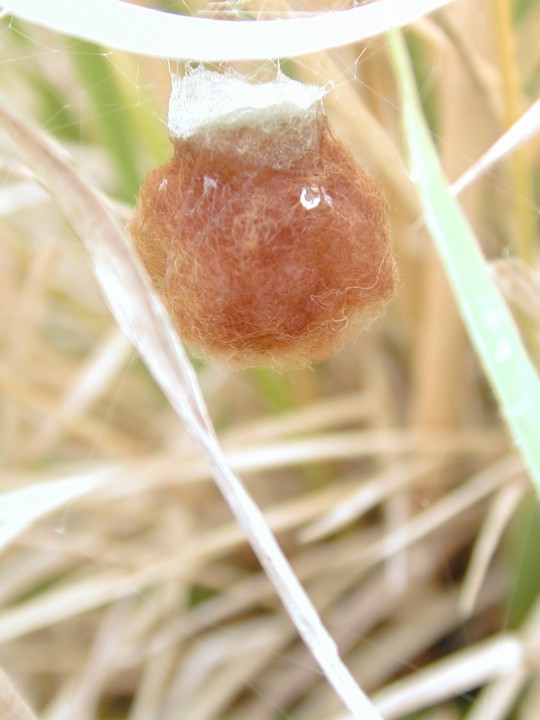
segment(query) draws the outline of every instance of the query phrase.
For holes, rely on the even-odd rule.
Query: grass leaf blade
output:
[[[394,29],[389,34],[391,54],[402,98],[403,123],[411,160],[412,169],[417,181],[426,223],[435,242],[471,340],[475,348],[514,440],[528,467],[535,486],[540,494],[540,380],[525,349],[515,322],[502,296],[493,281],[474,233],[457,202],[452,196],[422,113],[404,40],[398,30]]]

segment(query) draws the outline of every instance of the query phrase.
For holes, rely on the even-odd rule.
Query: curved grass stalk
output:
[[[343,46],[386,32],[390,27],[406,25],[449,3],[453,0],[417,0],[405,3],[401,0],[381,0],[342,12],[327,12],[300,18],[257,21],[231,21],[175,15],[116,0],[94,0],[90,3],[75,3],[71,0],[58,0],[46,3],[41,0],[4,0],[3,8],[18,17],[66,34],[92,41],[102,45],[144,55],[173,59],[211,62],[293,57]]]

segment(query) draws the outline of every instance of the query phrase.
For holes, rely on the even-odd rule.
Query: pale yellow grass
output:
[[[274,376],[261,372],[236,375],[210,363],[193,371],[121,238],[127,210],[114,201],[116,167],[94,134],[93,109],[73,64],[73,50],[52,33],[20,25],[31,49],[21,47],[4,19],[6,46],[1,52],[2,122],[16,146],[3,135],[0,147],[0,390],[1,396],[0,617],[0,714],[4,720],[31,720],[59,720],[345,720],[343,704],[304,645],[276,594],[271,554],[263,572],[245,537],[257,538],[256,515],[238,508],[233,472],[243,480],[338,647],[346,667],[385,718],[405,718],[425,708],[428,720],[503,720],[529,686],[516,718],[530,720],[540,713],[538,667],[532,661],[540,645],[537,607],[520,628],[507,626],[521,565],[511,560],[507,530],[528,492],[523,464],[509,441],[471,350],[424,225],[400,139],[397,97],[383,39],[298,59],[290,70],[306,82],[336,82],[326,106],[337,131],[386,186],[403,283],[400,295],[379,327],[322,367]],[[505,97],[496,47],[497,20],[488,2],[453,2],[443,15],[423,20],[413,32],[426,91],[433,87],[439,148],[453,181],[503,134]],[[538,327],[538,277],[536,269],[500,258],[515,245],[515,228],[527,220],[515,204],[537,209],[537,198],[524,195],[523,173],[534,173],[539,149],[526,144],[530,158],[507,176],[499,163],[464,196],[465,209],[495,262],[492,270],[508,298]],[[167,72],[154,62],[112,52],[109,72],[148,96],[132,114],[166,115]],[[65,160],[48,141],[47,121],[33,82],[48,79],[80,115],[85,142],[61,141],[76,158]],[[514,29],[521,96],[539,67],[520,48],[532,40],[528,18]],[[214,485],[215,479],[244,525],[242,529]],[[143,136],[139,140],[141,166],[150,166]],[[287,581],[281,589],[285,604],[295,602]],[[136,344],[155,376],[146,371],[131,343]],[[263,533],[257,552],[274,551]],[[117,319],[103,301],[96,274]],[[27,110],[38,119],[37,128],[27,121]],[[36,180],[53,193],[40,193]]]

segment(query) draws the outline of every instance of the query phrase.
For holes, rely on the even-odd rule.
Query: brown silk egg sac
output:
[[[148,274],[172,316],[180,336],[200,354],[238,368],[264,364],[280,367],[305,365],[326,359],[379,315],[396,290],[396,272],[390,242],[387,204],[379,184],[354,163],[342,144],[333,137],[321,105],[322,89],[281,77],[273,83],[251,85],[235,74],[223,75],[198,68],[174,80],[168,123],[174,148],[171,160],[146,176],[129,229]]]

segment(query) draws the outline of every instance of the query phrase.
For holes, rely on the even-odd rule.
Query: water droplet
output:
[[[320,204],[321,200],[321,193],[319,187],[315,185],[303,186],[300,196],[300,201],[303,207],[309,210],[316,208]]]

